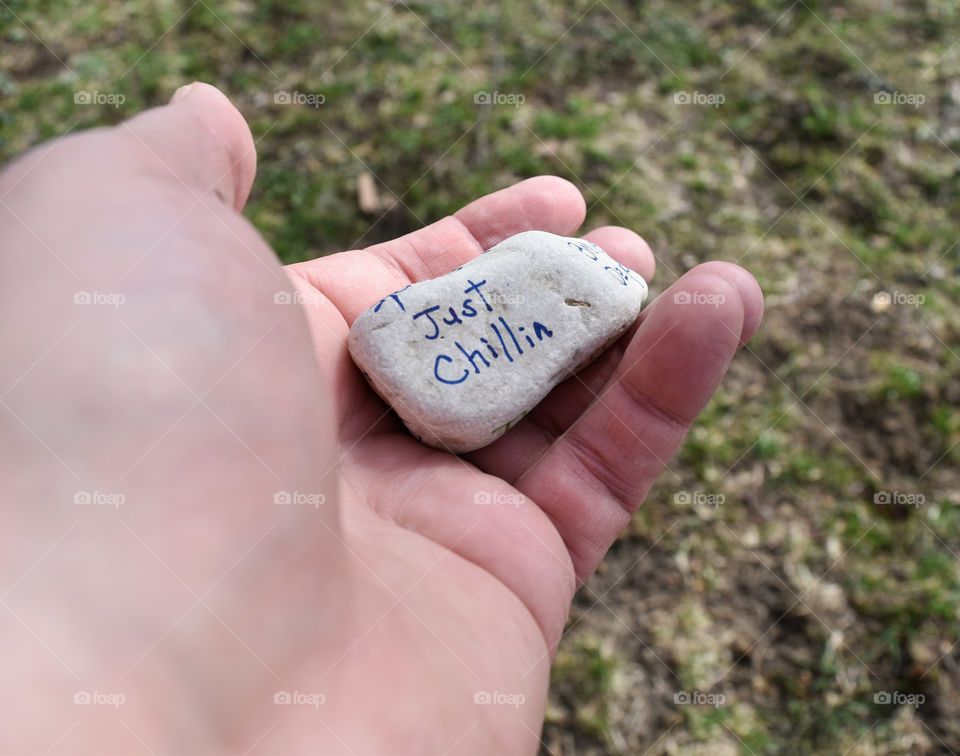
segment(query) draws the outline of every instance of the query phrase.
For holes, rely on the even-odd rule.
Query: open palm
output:
[[[493,445],[461,457],[429,448],[414,440],[353,366],[345,345],[349,326],[363,310],[404,285],[445,274],[510,235],[533,228],[561,234],[574,234],[584,218],[583,199],[574,187],[561,179],[541,176],[473,202],[456,214],[397,240],[288,267],[310,322],[325,392],[333,399],[339,431],[339,464],[343,541],[390,598],[388,611],[376,621],[408,628],[395,653],[429,659],[431,666],[403,672],[408,686],[443,691],[435,743],[438,750],[457,742],[467,753],[495,740],[523,753],[533,750],[542,717],[550,661],[555,651],[574,590],[589,576],[616,535],[623,528],[721,378],[736,348],[752,335],[760,314],[760,291],[743,270],[721,262],[700,266],[675,284],[677,290],[713,295],[711,308],[675,304],[670,293],[645,312],[642,322],[596,363],[557,387],[539,406]],[[655,267],[652,254],[642,239],[626,229],[605,226],[585,235],[649,280]],[[354,650],[363,659],[363,641]]]
[[[592,365],[555,388],[541,404],[492,446],[459,457],[416,442],[361,377],[345,347],[350,324],[364,309],[406,284],[446,273],[512,234],[531,229],[574,235],[584,218],[584,201],[573,185],[555,177],[534,178],[477,200],[450,217],[392,242],[281,268],[272,250],[240,213],[256,173],[252,137],[240,114],[211,86],[195,85],[168,107],[157,108],[113,129],[89,132],[37,149],[0,173],[1,301],[13,328],[0,332],[2,406],[14,419],[0,425],[1,577],[0,643],[11,661],[0,684],[0,751],[43,752],[57,733],[73,752],[270,753],[534,753],[553,659],[574,590],[591,574],[720,382],[733,354],[755,331],[763,309],[760,291],[748,273],[729,263],[710,262],[687,273],[643,312],[637,324]],[[627,229],[606,227],[585,235],[649,280],[655,264],[647,244]],[[127,505],[114,512],[75,503],[77,489],[123,492]],[[71,703],[77,689],[115,691],[128,699],[121,711]],[[76,305],[77,287],[125,296],[123,309]],[[277,506],[289,491],[312,493],[315,507]],[[301,308],[282,306],[293,284]]]

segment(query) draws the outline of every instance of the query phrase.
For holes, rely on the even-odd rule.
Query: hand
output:
[[[562,384],[499,442],[461,458],[428,448],[410,437],[355,369],[344,346],[350,323],[369,305],[408,283],[446,273],[507,236],[532,228],[573,235],[584,218],[583,198],[560,178],[538,177],[480,199],[452,216],[392,242],[287,267],[302,309],[274,304],[275,293],[289,290],[269,249],[239,214],[255,174],[251,138],[238,113],[213,89],[200,84],[174,105],[149,112],[116,129],[77,137],[23,159],[0,177],[0,232],[6,249],[27,251],[4,261],[3,288],[12,313],[39,296],[45,305],[28,338],[4,337],[11,368],[0,375],[8,418],[0,435],[11,490],[31,492],[33,506],[6,505],[0,532],[23,534],[0,563],[9,583],[0,639],[20,666],[0,684],[0,701],[18,725],[8,736],[0,729],[0,750],[46,747],[43,734],[65,729],[79,712],[59,705],[76,688],[125,691],[124,707],[84,716],[62,736],[75,749],[148,745],[152,750],[368,753],[534,753],[542,720],[550,666],[574,591],[592,572],[716,388],[737,348],[750,339],[761,317],[762,295],[750,275],[734,265],[710,262],[687,273],[644,311],[637,324],[591,367]],[[629,230],[607,227],[585,235],[649,280],[655,263],[647,245]],[[63,493],[95,480],[124,491],[128,505],[113,515],[78,513]],[[79,278],[87,288],[126,293],[116,312],[78,312],[61,303]],[[21,382],[15,379],[75,318],[75,325]],[[315,506],[274,504],[276,491],[303,492]],[[674,302],[678,291],[714,295],[710,306]],[[33,373],[71,376],[58,395]],[[277,691],[305,692],[302,705],[275,705]],[[133,586],[115,567],[146,562]],[[72,519],[81,522],[45,554],[44,549]]]

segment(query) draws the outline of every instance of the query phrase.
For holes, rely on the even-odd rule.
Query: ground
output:
[[[627,0],[456,2],[224,2],[4,0],[0,7],[0,160],[65,132],[118,122],[196,78],[220,85],[248,118],[257,141],[260,169],[247,214],[287,262],[383,240],[441,217],[478,195],[535,174],[556,173],[581,186],[589,206],[588,225],[620,223],[645,235],[659,260],[654,295],[688,268],[709,258],[736,261],[753,271],[767,295],[767,318],[634,521],[577,599],[558,656],[541,751],[554,754],[716,753],[933,754],[960,750],[960,369],[960,83],[960,6],[953,0],[898,2],[631,2]]]

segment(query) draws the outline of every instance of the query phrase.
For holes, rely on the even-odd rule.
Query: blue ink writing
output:
[[[439,305],[434,306],[426,309],[414,315],[413,318],[415,320],[425,314],[433,328],[433,332],[424,336],[428,339],[436,339],[439,335],[439,327],[436,322],[430,314],[431,313],[439,309]]]
[[[512,363],[524,352],[514,334],[514,327],[501,315],[496,322],[487,323],[487,327],[496,338],[496,342],[483,336],[479,340],[483,346],[473,349],[457,340],[453,345],[454,352],[437,354],[434,364],[434,376],[439,382],[450,385],[463,383],[471,375],[480,374],[482,370],[492,366],[491,360],[495,360],[502,356]],[[533,338],[528,335],[523,336],[532,350],[536,344],[553,337],[554,332],[542,323],[534,321],[531,327]],[[520,333],[526,329],[521,326],[516,326],[516,332]],[[490,360],[483,354],[482,347],[489,352]],[[499,343],[499,350],[494,346]]]
[[[448,326],[459,325],[463,323],[462,318],[472,318],[477,316],[478,312],[474,305],[472,297],[466,297],[458,308],[452,307],[446,307],[450,317],[441,316],[442,323]],[[437,339],[440,335],[440,326],[431,314],[441,309],[439,305],[434,305],[413,315],[413,321],[425,316],[426,320],[421,322],[428,324],[424,338],[431,340]],[[483,303],[487,310],[492,313],[493,309],[487,301],[481,289],[488,282],[484,279],[479,282],[474,282],[468,279],[468,287],[462,291],[466,294],[475,293]]]
[[[405,312],[405,307],[399,297],[398,294],[411,286],[413,284],[409,284],[403,287],[384,298],[380,300],[374,308],[374,312],[379,312],[383,304],[388,297],[394,300],[400,308],[401,311]]]

